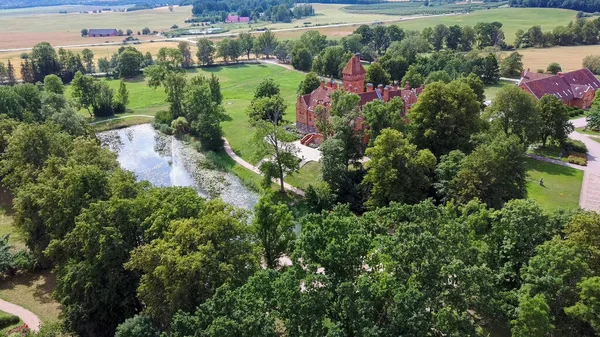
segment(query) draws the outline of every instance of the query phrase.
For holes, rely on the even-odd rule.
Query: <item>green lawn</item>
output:
[[[528,177],[528,182],[527,186],[528,198],[536,200],[541,207],[548,211],[553,211],[559,209],[577,209],[579,206],[579,201],[581,186],[583,178],[583,171],[564,166],[554,164],[530,159],[526,162]],[[540,178],[543,178],[544,183],[543,187],[539,185]]]
[[[490,85],[486,86],[484,91],[485,93],[485,99],[488,100],[492,100],[494,99],[501,88],[507,85],[515,85],[511,82],[507,81],[499,81],[499,83],[498,84]]]
[[[305,190],[309,185],[313,185],[322,180],[321,177],[321,172],[322,164],[319,162],[310,162],[300,168],[299,172],[293,175],[286,177],[285,181],[292,185]]]
[[[2,329],[0,329],[0,336],[2,336],[12,329],[23,324],[23,323],[19,318],[19,322],[6,327]],[[0,317],[3,317],[14,316],[10,314],[3,311],[0,311]]]
[[[577,130],[576,131],[583,134],[595,136],[600,136],[600,132],[597,132],[590,129],[586,129],[585,127],[579,127],[575,129]],[[589,137],[593,139],[595,137]]]

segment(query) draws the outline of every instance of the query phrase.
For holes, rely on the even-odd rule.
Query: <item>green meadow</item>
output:
[[[528,171],[528,181],[527,186],[528,198],[534,199],[544,209],[548,211],[554,211],[560,209],[577,209],[579,206],[579,200],[583,176],[583,171],[564,166],[554,164],[530,159],[528,159],[526,164]],[[544,186],[540,186],[539,182],[541,177],[544,182]]]

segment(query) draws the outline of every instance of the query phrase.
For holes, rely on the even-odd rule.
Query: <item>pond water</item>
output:
[[[155,186],[182,186],[195,188],[202,197],[213,198],[219,197],[226,202],[241,208],[252,209],[258,199],[258,195],[244,186],[236,176],[212,168],[204,155],[200,153],[190,146],[172,136],[165,135],[157,131],[149,123],[120,129],[103,132],[97,134],[102,144],[118,154],[118,160],[122,168],[134,172],[139,181],[146,180]]]

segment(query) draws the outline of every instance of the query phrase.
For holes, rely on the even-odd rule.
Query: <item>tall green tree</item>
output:
[[[85,68],[86,73],[91,74],[89,73],[94,73],[95,69],[94,64],[94,54],[89,48],[85,48],[82,52],[82,57],[84,62]]]
[[[402,117],[404,109],[404,104],[401,98],[395,97],[387,103],[384,103],[378,100],[373,101],[366,104],[362,107],[362,112],[369,126],[367,133],[370,139],[370,144],[372,144],[379,135],[383,129],[390,128],[398,131],[403,132],[405,128],[405,123]]]
[[[181,54],[182,58],[181,66],[185,69],[191,68],[194,64],[194,61],[189,43],[188,43],[184,41],[179,42],[177,49],[178,48]]]
[[[44,89],[48,92],[54,93],[55,94],[59,94],[59,95],[64,93],[64,89],[62,81],[57,75],[51,74],[52,75],[47,75],[44,79]]]
[[[40,42],[34,46],[30,54],[30,61],[33,65],[34,77],[36,81],[43,81],[44,77],[51,74],[59,74],[61,66],[58,60],[57,54],[53,47],[47,42]]]
[[[292,213],[286,204],[275,202],[275,196],[267,191],[260,199],[254,207],[254,212],[253,227],[254,235],[261,246],[262,254],[267,268],[273,269],[277,268],[279,264],[279,260],[285,253],[289,253],[294,237],[294,223]]]
[[[250,55],[253,51],[256,38],[251,33],[247,32],[243,32],[238,35],[240,51],[244,54],[246,55],[248,60],[250,59]]]
[[[391,202],[408,203],[416,203],[424,199],[431,183],[430,178],[436,165],[436,157],[428,150],[417,151],[417,147],[409,143],[400,132],[390,129],[384,129],[381,134],[375,141],[373,147],[366,150],[366,155],[371,159],[367,164],[367,173],[363,182],[371,187],[371,195],[366,205],[373,208],[387,205]]]
[[[533,96],[516,86],[504,86],[499,91],[486,113],[491,120],[492,126],[503,132],[507,135],[517,135],[521,141],[527,144],[534,142],[538,139],[541,123],[540,114],[538,105]]]
[[[428,85],[421,94],[418,101],[411,109],[407,117],[411,122],[408,133],[409,139],[421,149],[430,149],[434,155],[440,156],[457,149],[467,153],[472,149],[471,136],[479,132],[482,127],[482,122],[479,116],[480,110],[480,103],[473,91],[469,86],[461,81],[454,81],[448,84],[444,84],[439,82]]]
[[[262,158],[266,157],[272,159],[263,162],[259,168],[264,176],[264,186],[271,186],[271,178],[279,178],[280,192],[285,193],[284,177],[291,175],[298,171],[299,160],[296,156],[298,150],[293,143],[294,137],[281,126],[277,124],[278,116],[276,113],[275,120],[259,120],[255,123],[257,130],[253,138],[253,142],[256,148],[256,154],[257,158]]]
[[[203,38],[198,40],[197,45],[197,52],[196,56],[200,64],[211,65],[214,61],[214,56],[216,49],[213,42],[207,38]]]
[[[501,60],[499,74],[503,77],[520,77],[523,70],[523,64],[522,60],[523,56],[517,52],[514,52]]]
[[[544,148],[549,138],[552,139],[561,144],[565,142],[569,134],[574,131],[574,127],[570,120],[568,109],[559,98],[553,95],[545,95],[538,101],[538,106],[541,121],[539,134]]]
[[[261,54],[265,55],[268,60],[272,54],[273,55],[278,43],[274,33],[270,30],[268,28],[265,32],[259,35],[255,44],[255,49]]]
[[[524,296],[519,299],[519,306],[518,317],[511,322],[512,326],[511,332],[514,337],[545,337],[552,331],[553,327],[550,318],[550,309],[543,296],[539,294],[533,297]]]
[[[368,69],[366,75],[366,82],[371,83],[375,85],[382,85],[386,86],[390,84],[391,80],[390,76],[383,68],[379,63],[373,63]],[[361,89],[363,88],[358,88]]]

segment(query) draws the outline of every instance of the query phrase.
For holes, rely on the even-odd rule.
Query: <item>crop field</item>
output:
[[[389,2],[373,4],[348,6],[344,9],[351,13],[355,13],[360,14],[364,13],[381,14],[405,16],[408,15],[436,15],[449,13],[468,12],[478,10],[496,8],[506,6],[508,2],[503,2],[468,4],[450,4],[438,5],[436,6],[430,3],[429,6],[424,6],[423,2]]]
[[[2,34],[0,34],[0,45],[2,49],[31,47],[40,41],[47,41],[54,45],[67,45],[110,42],[120,42],[124,37],[114,37],[88,38],[79,36],[82,28],[100,28],[131,29],[136,33],[146,27],[160,32],[168,29],[175,24],[184,25],[185,19],[191,16],[191,6],[175,7],[172,12],[165,8],[127,12],[105,12],[97,14],[59,14],[58,11],[52,14],[8,15],[2,13],[13,10],[0,10],[0,16],[2,23]],[[26,9],[32,11],[36,14],[36,9]],[[153,37],[142,37],[147,40]]]
[[[551,48],[533,48],[518,50],[519,53],[523,55],[524,69],[530,68],[533,72],[539,69],[545,69],[551,62],[558,62],[561,66],[563,71],[570,71],[582,68],[582,62],[584,57],[590,55],[596,55],[600,54],[600,45],[590,45],[586,46],[555,47]]]

